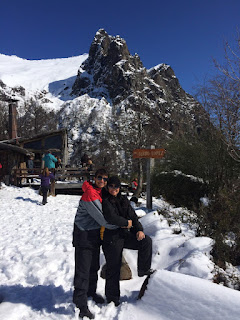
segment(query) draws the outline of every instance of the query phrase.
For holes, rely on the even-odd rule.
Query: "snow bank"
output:
[[[0,245],[0,318],[6,320],[13,320],[46,319],[51,320],[78,319],[78,311],[75,312],[72,300],[74,265],[74,250],[72,246],[72,232],[74,218],[80,196],[60,195],[49,197],[47,205],[41,206],[42,197],[35,191],[29,188],[20,188],[3,186],[0,190],[0,206],[1,210],[0,221],[1,226]],[[153,254],[152,267],[158,270],[150,280],[147,291],[142,299],[137,301],[138,293],[145,278],[137,277],[137,252],[130,250],[124,250],[124,255],[131,268],[133,276],[131,280],[121,282],[121,305],[117,308],[112,304],[99,306],[89,299],[89,308],[96,314],[95,320],[136,320],[140,319],[159,320],[196,320],[201,319],[234,320],[239,318],[238,314],[240,293],[236,291],[219,286],[210,282],[213,265],[209,258],[212,242],[210,238],[195,238],[194,232],[185,225],[181,226],[182,232],[178,234],[174,234],[174,226],[170,226],[165,218],[156,211],[152,211],[140,218],[146,232],[153,239]],[[105,279],[99,278],[98,285],[98,292],[104,296]],[[154,209],[167,205],[160,199],[154,199]],[[147,212],[145,203],[142,199],[141,206],[137,211]],[[101,266],[105,263],[104,255],[101,251],[100,260]],[[180,210],[168,207],[170,211],[175,210],[175,214]]]

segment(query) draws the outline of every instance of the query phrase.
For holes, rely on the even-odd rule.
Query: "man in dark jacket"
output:
[[[103,249],[106,260],[106,281],[105,292],[108,303],[109,302],[113,301],[116,306],[119,305],[120,292],[119,283],[123,248],[138,250],[138,259],[137,263],[138,267],[138,276],[141,277],[145,275],[150,275],[153,271],[151,268],[152,252],[152,241],[150,237],[144,234],[143,227],[139,221],[135,212],[126,196],[123,196],[119,193],[121,184],[118,177],[111,177],[108,181],[107,187],[109,194],[103,200],[103,214],[107,222],[118,226],[120,228],[111,230],[106,228],[104,232],[103,243]]]
[[[80,310],[80,317],[87,317],[93,320],[94,316],[89,310],[87,304],[87,298],[90,297],[97,303],[103,303],[105,302],[102,296],[98,295],[96,292],[98,276],[98,271],[100,267],[99,262],[100,246],[101,242],[100,235],[100,230],[101,226],[105,226],[111,229],[118,228],[107,223],[102,213],[102,189],[106,186],[108,175],[105,169],[100,169],[96,171],[94,179],[95,185],[85,181],[82,186],[83,194],[78,207],[74,222],[73,245],[75,248],[75,267],[74,286],[73,301]]]

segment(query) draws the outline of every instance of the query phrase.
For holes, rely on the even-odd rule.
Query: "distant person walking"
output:
[[[47,202],[47,195],[50,188],[50,180],[54,180],[54,174],[48,171],[50,170],[46,167],[39,176],[41,180],[41,191],[43,198],[42,203],[44,206]]]
[[[55,165],[57,162],[58,161],[57,158],[52,155],[50,150],[49,149],[43,159],[44,163],[44,167],[46,168],[47,167],[50,171],[52,173],[55,175]],[[51,189],[50,191],[52,196],[55,196],[55,181],[54,178],[51,182]]]

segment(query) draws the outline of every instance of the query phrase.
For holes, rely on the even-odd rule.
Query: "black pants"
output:
[[[41,190],[43,197],[42,203],[45,204],[47,203],[47,196],[49,189],[49,187],[45,186],[41,186]]]
[[[100,267],[99,263],[100,247],[100,229],[96,230],[86,231],[78,231],[75,226],[74,232],[75,231],[74,239],[73,243],[75,247],[75,265],[74,286],[73,301],[77,307],[81,308],[87,306],[87,296],[93,296],[96,292],[98,277],[98,271]]]
[[[107,241],[103,241],[103,251],[105,256],[106,262],[106,277],[105,294],[108,301],[118,300],[120,296],[120,287],[119,282],[123,248],[138,250],[138,258],[137,262],[138,270],[145,271],[151,268],[152,252],[152,241],[150,237],[146,235],[144,239],[140,241],[136,240],[136,235],[130,232],[127,232],[124,237],[120,235],[114,235],[111,241],[109,241],[109,236]]]

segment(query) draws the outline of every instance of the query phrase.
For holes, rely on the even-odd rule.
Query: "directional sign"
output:
[[[163,158],[165,154],[166,150],[162,148],[160,149],[135,149],[133,152],[133,158]]]

